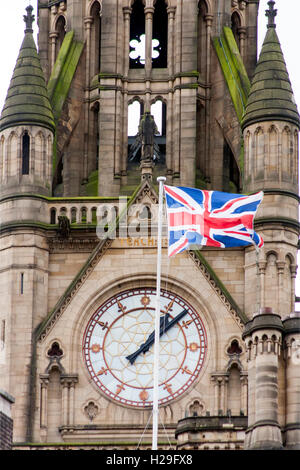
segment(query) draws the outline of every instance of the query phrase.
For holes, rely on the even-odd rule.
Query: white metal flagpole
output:
[[[152,450],[157,450],[158,426],[158,403],[159,399],[158,395],[159,379],[159,353],[160,319],[160,293],[161,271],[161,257],[162,235],[162,225],[163,203],[163,185],[167,178],[161,176],[157,178],[159,185],[159,196],[158,219],[158,228],[157,251],[157,268],[156,291],[156,301],[155,322],[154,353],[153,376],[153,421],[152,444]]]

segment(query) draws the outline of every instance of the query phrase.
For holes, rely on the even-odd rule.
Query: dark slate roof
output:
[[[267,31],[251,85],[250,91],[242,124],[243,129],[250,124],[263,121],[277,120],[291,122],[300,128],[300,123],[299,116],[285,62],[275,27],[269,27]]]
[[[5,128],[22,125],[37,125],[48,128],[54,131],[55,127],[53,114],[48,96],[46,84],[40,62],[35,43],[31,29],[26,29],[25,34],[10,84],[0,120],[0,132]]]

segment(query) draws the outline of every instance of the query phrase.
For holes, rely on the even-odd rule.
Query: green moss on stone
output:
[[[48,95],[46,84],[32,33],[26,32],[19,54],[13,74],[7,94],[0,121],[0,130],[10,127],[21,125],[36,125],[48,128],[54,133],[55,127],[55,123]]]
[[[98,194],[98,171],[95,171],[91,173],[88,179],[88,182],[85,187],[86,194],[89,196],[97,196]]]
[[[223,33],[218,37],[214,38],[214,44],[219,60],[223,72],[232,100],[239,122],[241,122],[245,109],[250,88],[250,82],[231,29],[227,27],[223,27]]]
[[[50,78],[48,84],[48,92],[53,111],[55,122],[57,123],[61,115],[62,109],[68,95],[69,91],[80,57],[82,53],[84,44],[74,39],[74,31],[71,31],[66,34],[60,50]],[[57,159],[56,140],[54,144],[53,161],[53,173],[56,171]]]

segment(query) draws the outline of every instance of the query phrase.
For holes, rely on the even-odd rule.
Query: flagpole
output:
[[[153,419],[152,442],[152,450],[157,450],[158,428],[158,403],[159,399],[158,395],[159,379],[159,350],[160,316],[160,293],[161,271],[161,257],[162,235],[162,221],[163,199],[163,186],[166,178],[161,176],[157,178],[159,185],[159,196],[158,219],[158,228],[157,251],[157,268],[156,291],[156,300],[155,323],[154,361],[153,366]]]

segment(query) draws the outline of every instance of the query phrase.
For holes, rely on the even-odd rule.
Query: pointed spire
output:
[[[36,46],[33,36],[32,24],[34,19],[32,12],[33,8],[29,5],[26,9],[28,14],[23,16],[26,24],[25,34],[7,94],[5,102],[0,119],[0,131],[9,127],[24,125],[35,125],[48,128],[54,131],[55,127],[53,114],[48,95],[47,89]]]
[[[276,13],[274,9],[274,1],[268,1],[270,9],[266,11],[268,18],[268,27],[267,31],[252,81],[245,113],[243,118],[242,127],[243,129],[247,126],[258,122],[276,120],[291,122],[299,128],[300,126],[300,120],[284,58],[276,31],[276,27],[274,20]]]
[[[268,3],[269,7],[269,10],[266,10],[266,16],[268,17],[268,21],[267,28],[276,28],[275,19],[275,18],[277,14],[277,9],[274,9],[275,2],[274,0],[270,0]]]

